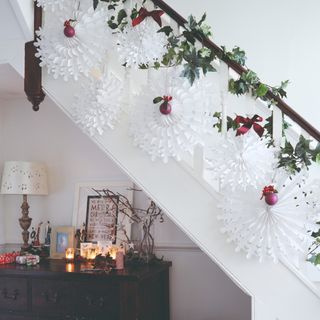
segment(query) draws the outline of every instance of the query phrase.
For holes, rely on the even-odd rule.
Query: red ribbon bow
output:
[[[241,116],[237,116],[234,121],[238,124],[244,124],[239,128],[237,130],[236,136],[241,135],[247,133],[252,126],[255,131],[260,137],[263,135],[264,131],[264,128],[259,124],[255,122],[262,122],[263,120],[263,118],[257,115],[254,115],[251,119],[247,117],[245,118]]]
[[[265,196],[268,194],[273,193],[278,193],[278,192],[273,185],[268,185],[270,186],[265,186],[262,191],[262,195],[260,199],[260,200]]]
[[[142,7],[139,11],[139,16],[132,20],[132,26],[134,27],[139,24],[147,17],[151,17],[157,22],[160,27],[162,26],[161,15],[165,12],[161,10],[157,10],[149,11]]]
[[[163,100],[166,102],[168,102],[172,100],[172,96],[163,96]]]

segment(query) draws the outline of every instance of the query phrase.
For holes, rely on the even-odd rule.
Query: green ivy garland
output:
[[[189,16],[187,22],[184,26],[184,30],[181,34],[176,35],[170,26],[164,26],[158,32],[164,32],[168,38],[167,51],[161,61],[157,61],[152,65],[140,65],[140,69],[147,69],[152,68],[156,69],[180,66],[183,66],[183,70],[181,76],[187,78],[192,86],[195,80],[200,78],[201,72],[205,75],[209,72],[217,71],[213,65],[213,60],[218,59],[225,61],[232,61],[242,66],[245,70],[238,79],[230,79],[228,87],[230,93],[236,95],[251,94],[254,98],[258,98],[266,102],[270,108],[278,103],[269,94],[270,91],[275,97],[283,98],[287,97],[286,89],[289,83],[288,80],[282,82],[277,86],[271,86],[262,82],[256,73],[248,68],[246,64],[247,57],[245,51],[236,45],[230,52],[222,45],[222,51],[216,52],[206,47],[201,43],[201,39],[207,39],[213,34],[210,26],[206,24],[206,14],[204,14],[198,22],[193,15]],[[286,139],[285,131],[290,125],[283,119],[283,127],[282,134],[284,138],[284,146],[281,146],[278,158],[278,167],[286,169],[291,174],[299,173],[304,168],[308,168],[313,162],[320,163],[320,142],[315,148],[311,148],[311,140],[307,139],[300,135],[298,143],[294,146]],[[124,4],[127,0],[93,0],[93,5],[94,9],[98,6],[99,2],[103,2],[107,4],[108,9],[114,12],[107,23],[108,25],[115,33],[122,32],[129,22],[129,16],[131,20],[138,16],[138,9],[137,4],[133,7],[129,15],[120,5]],[[320,231],[313,234],[315,241],[309,251],[309,261],[316,265],[320,265],[320,253],[315,253],[320,246]],[[273,145],[272,134],[272,128],[273,114],[266,121],[264,126],[265,132],[265,136],[269,142],[268,146]],[[234,119],[229,116],[227,118],[227,130],[237,130],[239,126]],[[217,118],[217,122],[214,126],[221,132],[222,123],[221,112],[217,112],[212,116]],[[162,97],[155,97],[154,103],[160,102]],[[200,40],[200,47],[196,45],[197,40]],[[142,5],[147,1],[143,0]]]

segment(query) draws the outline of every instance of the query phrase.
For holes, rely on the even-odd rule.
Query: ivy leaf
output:
[[[153,99],[153,103],[156,104],[162,101],[164,99],[160,96],[157,97]]]
[[[99,1],[100,0],[93,0],[93,8],[95,11],[98,5]]]
[[[169,36],[173,31],[172,27],[170,26],[165,26],[163,27],[159,30],[156,32],[161,33],[161,32],[165,33],[166,36]]]
[[[258,87],[255,91],[255,95],[258,97],[263,97],[267,94],[268,90],[268,89],[267,85],[266,85],[262,83],[260,83]]]
[[[118,12],[117,19],[119,26],[127,16],[127,14],[125,10],[123,9],[122,9]]]
[[[201,24],[205,21],[207,16],[206,11],[202,16],[199,22],[198,23],[199,26],[201,26]]]

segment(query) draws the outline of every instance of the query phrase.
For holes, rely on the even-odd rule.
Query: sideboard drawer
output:
[[[25,311],[27,310],[27,280],[23,278],[0,277],[0,308],[4,310]]]
[[[84,319],[88,320],[95,319],[100,319],[99,316],[105,316],[101,319],[106,320],[119,320],[119,285],[112,282],[106,282],[106,283],[95,281],[93,281],[88,283],[84,282],[77,284],[77,305],[76,309],[79,313],[85,315]]]
[[[74,310],[75,304],[75,296],[74,287],[72,283],[64,281],[58,280],[32,279],[32,311],[39,313],[66,313]]]

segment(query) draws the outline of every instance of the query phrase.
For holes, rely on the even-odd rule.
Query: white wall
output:
[[[298,0],[271,0],[267,1],[245,0],[239,1],[233,0],[229,1],[213,0],[198,0],[196,6],[192,0],[167,0],[166,2],[172,6],[180,13],[186,17],[191,13],[199,17],[205,11],[208,15],[208,22],[212,26],[214,35],[213,40],[219,45],[226,45],[230,50],[235,44],[247,51],[248,59],[248,66],[257,72],[263,81],[273,85],[279,84],[281,80],[289,79],[291,83],[288,89],[288,100],[289,104],[315,126],[320,129],[320,99],[318,93],[318,72],[320,68],[320,59],[318,58],[320,49],[320,39],[317,35],[317,30],[320,30],[320,22],[318,15],[320,4],[319,0],[310,0],[306,2]]]
[[[3,137],[4,133],[3,126],[4,128],[3,115],[3,110],[0,106],[0,169],[2,173],[2,166],[4,155],[3,148],[4,150],[4,139]],[[4,227],[5,223],[4,214],[2,197],[0,195],[0,244],[4,242],[5,240],[5,236],[4,232],[5,228]]]
[[[47,164],[49,173],[49,195],[42,197],[29,197],[30,211],[34,224],[48,219],[55,225],[71,225],[74,190],[75,182],[97,180],[123,180],[128,179],[113,162],[101,151],[47,98],[41,106],[40,111],[36,113],[31,110],[31,105],[25,100],[7,101],[5,105],[1,105],[0,114],[3,127],[2,140],[4,144],[1,149],[4,156],[0,156],[1,166],[3,160],[41,160]],[[159,246],[158,254],[174,262],[171,272],[171,304],[172,320],[250,320],[250,298],[241,292],[214,263],[193,244],[173,223],[166,219],[165,223],[156,226],[155,231],[156,240]],[[17,221],[20,215],[20,205],[22,200],[20,196],[4,196],[0,196],[3,201],[4,207],[0,209],[0,217],[5,215],[6,242],[14,243],[21,241],[20,228]],[[139,206],[146,204],[146,198],[143,194],[134,198]]]

